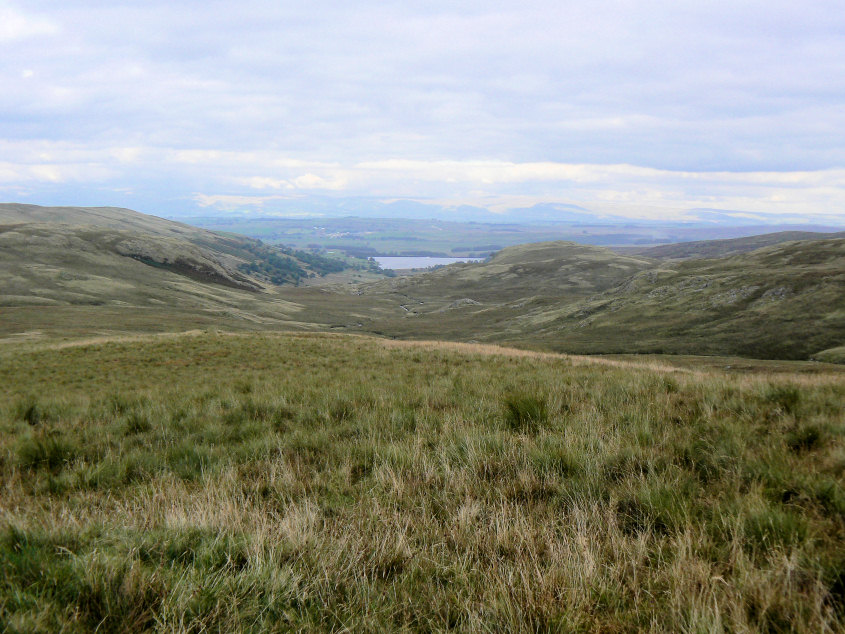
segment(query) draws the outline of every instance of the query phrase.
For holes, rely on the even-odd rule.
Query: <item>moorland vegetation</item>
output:
[[[217,234],[124,210],[0,205],[0,632],[478,631],[845,632],[845,240],[764,240],[764,248],[748,250],[748,242],[636,253],[558,242],[510,247],[483,261],[390,280],[376,271],[354,272],[316,254],[278,248],[234,235]],[[582,358],[553,352],[619,353]]]
[[[355,264],[288,248],[278,248],[243,237],[214,233],[126,210],[0,205],[0,303],[6,307],[6,319],[0,322],[0,333],[84,334],[74,324],[89,323],[92,314],[103,315],[101,332],[170,331],[215,326],[238,330],[290,329],[364,333],[407,339],[439,339],[488,342],[561,352],[735,355],[773,359],[840,359],[835,351],[845,343],[845,237],[809,240],[807,234],[781,234],[690,246],[661,247],[638,254],[620,254],[606,248],[567,242],[533,243],[502,249],[485,262],[458,264],[411,277],[381,277],[370,262]],[[317,280],[321,285],[298,289],[292,285]],[[52,214],[61,222],[42,222]]]
[[[447,631],[841,631],[845,625],[845,488],[845,382],[838,366],[813,366],[813,372],[739,375],[458,344],[394,342],[346,335],[197,333],[84,342],[6,343],[0,347],[0,509],[0,618],[6,631]]]

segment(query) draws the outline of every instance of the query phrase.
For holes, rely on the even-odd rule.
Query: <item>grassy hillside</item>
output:
[[[488,262],[456,264],[422,275],[392,279],[364,289],[368,293],[391,292],[425,302],[428,306],[440,308],[458,299],[467,298],[483,303],[516,301],[540,294],[577,297],[583,297],[612,287],[636,273],[652,266],[653,262],[645,258],[618,255],[606,248],[567,242],[542,242],[509,247],[498,252]]]
[[[821,351],[814,356],[815,359],[825,362],[845,364],[845,346],[841,346]]]
[[[554,325],[567,330],[593,331],[588,337],[599,339],[625,335],[638,343],[627,346],[642,351],[687,352],[723,354],[729,351],[739,355],[769,358],[807,358],[817,351],[843,342],[845,330],[845,239],[787,243],[728,258],[691,261],[661,267],[642,274],[580,308],[581,313],[559,316]]]
[[[730,239],[695,241],[643,248],[633,247],[623,247],[615,249],[621,253],[658,259],[721,258],[748,252],[765,247],[793,241],[836,239],[845,238],[845,232],[831,233],[826,233],[802,231],[784,231],[753,236]]]
[[[0,335],[41,331],[74,335],[102,332],[166,331],[215,326],[244,329],[329,327],[334,313],[314,292],[313,311],[277,295],[278,285],[289,285],[342,268],[347,265],[313,254],[281,250],[241,236],[217,234],[127,210],[106,208],[52,208],[2,203],[0,210],[0,325]]]
[[[146,265],[138,269],[149,275],[153,273],[148,267],[186,276],[192,279],[250,291],[264,290],[258,282],[237,271],[238,258],[223,253],[201,248],[186,240],[155,234],[130,231],[106,229],[89,225],[78,226],[55,223],[37,224],[0,225],[4,263],[3,272],[8,273],[11,263],[19,263],[16,278],[22,292],[26,289],[26,270],[45,266],[62,267],[58,278],[68,282],[72,279],[82,280],[81,274],[88,272],[98,278],[110,277],[115,285],[119,286],[121,281],[137,277],[129,272],[130,260]],[[87,295],[75,296],[70,289],[64,298],[68,301],[102,301],[116,296],[104,288],[99,294],[91,284],[76,284],[80,289],[91,286]],[[53,300],[61,302],[61,295],[54,295]],[[234,245],[241,246],[233,239]]]
[[[845,626],[845,429],[845,383],[839,374],[725,375],[469,346],[404,343],[326,335],[221,335],[201,334],[78,343],[0,345],[0,626],[4,631],[446,631],[841,631]]]
[[[419,275],[357,285],[353,275],[329,272],[340,264],[312,254],[280,251],[249,238],[218,234],[122,210],[0,205],[0,335],[47,333],[73,335],[183,330],[216,326],[236,330],[298,329],[358,332],[405,338],[500,342],[532,348],[583,353],[651,353],[733,355],[778,359],[808,359],[845,344],[845,239],[784,242],[755,251],[712,259],[657,260],[569,242],[538,243],[505,248],[485,263],[454,265]],[[293,284],[326,273],[338,283],[317,288],[292,288]],[[102,225],[19,221],[26,218],[39,221],[51,218]],[[736,244],[708,249],[718,251],[738,249]]]
[[[845,239],[786,243],[718,259],[659,260],[570,243],[544,243],[507,248],[485,263],[458,265],[407,278],[319,287],[277,286],[331,265],[237,236],[215,234],[120,209],[0,207],[0,632],[274,631],[845,631],[845,365],[687,356],[588,358],[533,352],[527,348],[613,353],[700,353],[841,361],[845,329]],[[359,331],[398,337],[514,342],[523,350],[476,344],[414,342],[325,333],[278,334],[274,330]]]
[[[0,303],[3,311],[2,332],[11,333],[42,329],[74,332],[146,330],[138,322],[146,319],[154,330],[244,321],[259,324],[277,323],[297,313],[297,306],[273,297],[254,279],[242,274],[212,252],[176,238],[152,236],[132,231],[111,230],[92,227],[53,224],[0,225]]]
[[[51,249],[88,252],[97,248],[199,280],[250,290],[262,290],[264,285],[296,284],[307,277],[340,271],[347,267],[343,262],[310,253],[263,245],[260,241],[231,234],[219,234],[126,209],[113,208],[44,207],[9,203],[0,205],[0,227],[7,233],[6,240],[14,239],[14,245],[28,250],[33,260]]]
[[[204,238],[214,240],[212,233],[192,226],[123,208],[103,207],[53,207],[14,203],[0,203],[0,224],[47,223],[58,223],[68,225],[94,225],[102,228],[150,233],[174,238],[199,239]]]
[[[566,351],[595,353],[626,352],[735,355],[768,358],[808,358],[818,351],[842,345],[845,334],[845,239],[785,243],[728,258],[666,262],[619,256],[604,249],[557,242],[504,250],[489,263],[448,267],[440,271],[379,284],[364,290],[374,296],[391,297],[399,305],[391,318],[374,322],[370,328],[394,336],[507,342]]]

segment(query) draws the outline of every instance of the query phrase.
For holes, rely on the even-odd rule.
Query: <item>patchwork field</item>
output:
[[[777,367],[751,362],[729,374],[686,357],[677,367],[664,357],[648,365],[628,359],[593,359],[461,344],[394,342],[349,335],[196,333],[1,344],[0,353],[0,629],[11,632],[274,631],[733,631],[842,631],[845,627],[845,372],[830,365],[799,363]]]

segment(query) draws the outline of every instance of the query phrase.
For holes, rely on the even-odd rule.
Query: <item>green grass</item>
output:
[[[504,399],[506,411],[505,419],[508,427],[515,431],[536,432],[548,423],[547,404],[546,398],[524,393],[508,394]]]
[[[842,362],[841,346],[845,323],[842,301],[845,291],[845,238],[811,241],[787,242],[730,257],[673,262],[618,255],[607,249],[569,243],[537,243],[504,249],[486,263],[449,266],[439,271],[382,282],[361,289],[371,301],[392,299],[397,309],[391,314],[379,313],[364,325],[368,330],[401,338],[426,338],[495,342],[563,352],[590,354],[646,354],[725,355],[765,359],[809,359]],[[453,305],[453,301],[469,298],[478,303]]]
[[[820,352],[813,356],[820,361],[831,363],[845,364],[845,346],[838,346],[840,347],[831,348]]]
[[[366,333],[403,338],[493,342],[569,353],[727,355],[771,359],[817,359],[840,363],[845,314],[841,308],[845,287],[845,239],[781,242],[754,251],[731,255],[734,249],[797,236],[769,236],[696,246],[727,257],[674,261],[619,254],[605,248],[567,242],[545,242],[506,247],[484,263],[457,265],[409,277],[383,278],[371,270],[330,271],[347,265],[288,249],[284,255],[247,238],[213,233],[127,210],[41,207],[0,203],[0,290],[0,341],[4,337],[77,336],[176,331],[212,327],[243,331],[300,330]],[[422,225],[435,234],[448,234],[447,227]],[[296,282],[310,287],[273,286],[273,282]]]
[[[845,385],[838,374],[729,375],[718,371],[656,370],[637,365],[492,350],[481,346],[417,345],[346,336],[207,333],[72,345],[3,344],[0,354],[0,629],[11,632],[272,631],[841,631],[845,626],[845,438]]]

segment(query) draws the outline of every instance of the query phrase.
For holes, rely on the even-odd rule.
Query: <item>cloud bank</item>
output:
[[[211,200],[268,206],[280,196],[296,196],[306,213],[309,195],[399,197],[485,207],[500,212],[516,202],[564,202],[636,216],[668,214],[699,206],[845,218],[845,38],[845,9],[839,2],[741,1],[728,8],[707,2],[601,1],[592,3],[528,2],[318,2],[314,3],[124,2],[31,0],[0,5],[0,196],[37,202],[145,205],[145,211],[188,212]]]

